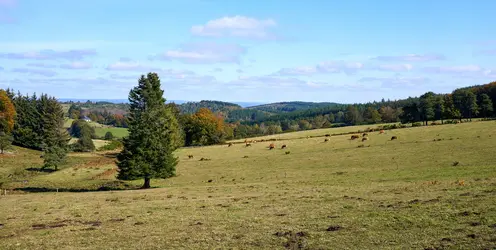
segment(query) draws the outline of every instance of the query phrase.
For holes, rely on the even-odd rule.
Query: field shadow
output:
[[[118,154],[120,153],[105,153],[101,155],[105,156],[103,157],[109,158],[116,159]]]
[[[32,167],[31,168],[27,168],[24,170],[31,172],[37,172],[48,173],[52,173],[58,170],[47,168],[40,168],[42,167],[38,168]]]
[[[118,182],[113,182],[109,183],[105,183],[99,187],[91,188],[63,188],[41,187],[20,187],[13,190],[20,191],[32,193],[55,192],[90,192],[113,191],[137,190],[141,188],[138,186],[133,186],[126,183]]]

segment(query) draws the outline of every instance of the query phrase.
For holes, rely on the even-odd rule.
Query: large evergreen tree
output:
[[[42,141],[41,146],[43,152],[44,164],[44,168],[49,167],[53,167],[56,171],[59,165],[64,161],[68,150],[68,142],[70,141],[70,137],[67,131],[64,127],[64,112],[62,107],[55,98],[42,95],[39,101],[39,111],[41,118]]]
[[[150,188],[150,180],[153,178],[166,178],[175,176],[175,170],[178,160],[172,153],[181,145],[181,138],[178,121],[173,112],[171,107],[166,105],[161,88],[159,76],[155,73],[148,73],[146,77],[142,75],[137,86],[132,89],[129,94],[130,107],[129,114],[129,136],[124,139],[124,148],[117,157],[117,164],[119,168],[118,178],[124,180],[132,180],[143,178],[144,182],[143,188]]]

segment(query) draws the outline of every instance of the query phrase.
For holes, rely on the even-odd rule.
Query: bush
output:
[[[418,122],[414,122],[416,123],[412,123],[412,127],[417,127],[422,126],[422,123]]]
[[[109,130],[108,133],[107,131],[104,137],[105,140],[113,140],[114,136],[113,135]]]
[[[123,145],[121,141],[116,140],[112,140],[111,142],[97,149],[97,151],[109,151],[118,149],[123,147]]]
[[[79,138],[77,142],[72,145],[72,150],[75,152],[91,152],[95,150],[95,148],[94,144],[92,140],[89,136],[84,136],[80,138]]]

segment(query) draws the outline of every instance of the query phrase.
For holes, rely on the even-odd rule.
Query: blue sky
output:
[[[213,100],[259,102],[292,101],[327,101],[349,103],[386,99],[395,99],[419,95],[427,91],[449,92],[458,87],[486,83],[496,80],[496,17],[492,12],[496,7],[496,1],[488,0],[471,1],[425,0],[408,1],[330,0],[293,1],[271,0],[262,1],[202,0],[161,1],[155,0],[127,1],[105,0],[69,1],[63,0],[0,0],[0,88],[10,87],[25,93],[46,93],[61,98],[104,99],[126,99],[130,89],[135,86],[140,75],[151,71],[159,73],[166,98],[172,100]]]

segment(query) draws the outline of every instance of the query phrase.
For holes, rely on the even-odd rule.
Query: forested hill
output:
[[[181,104],[178,105],[179,108],[182,114],[191,114],[196,112],[201,108],[207,108],[211,110],[212,112],[217,113],[227,113],[233,110],[242,109],[240,105],[233,103],[219,101],[203,100],[199,102],[188,102]]]
[[[271,126],[278,127],[273,131],[290,131],[344,125],[369,124],[388,122],[401,122],[408,123],[421,121],[445,119],[456,119],[478,117],[490,117],[496,115],[496,81],[488,84],[471,86],[457,89],[449,94],[439,94],[428,92],[421,96],[397,100],[383,100],[376,102],[356,104],[341,104],[330,102],[313,103],[309,102],[282,102],[248,107],[244,108],[238,104],[228,102],[205,100],[198,102],[189,102],[177,105],[180,112],[184,115],[197,113],[201,108],[207,108],[223,117],[225,121],[239,128],[239,125],[248,126],[242,131],[247,130],[246,135],[259,134],[261,131],[249,130],[258,126],[264,127]],[[122,116],[115,117],[115,113],[125,116],[129,106],[102,102],[98,103],[78,103],[69,103],[68,106],[80,106],[81,114],[89,117],[93,120],[105,124],[120,124],[116,120],[121,120]],[[69,110],[78,111],[73,108]]]
[[[291,102],[280,102],[248,107],[248,109],[258,110],[273,113],[280,113],[297,111],[320,108],[331,107],[341,105],[341,104],[329,102],[308,102],[295,101]]]

